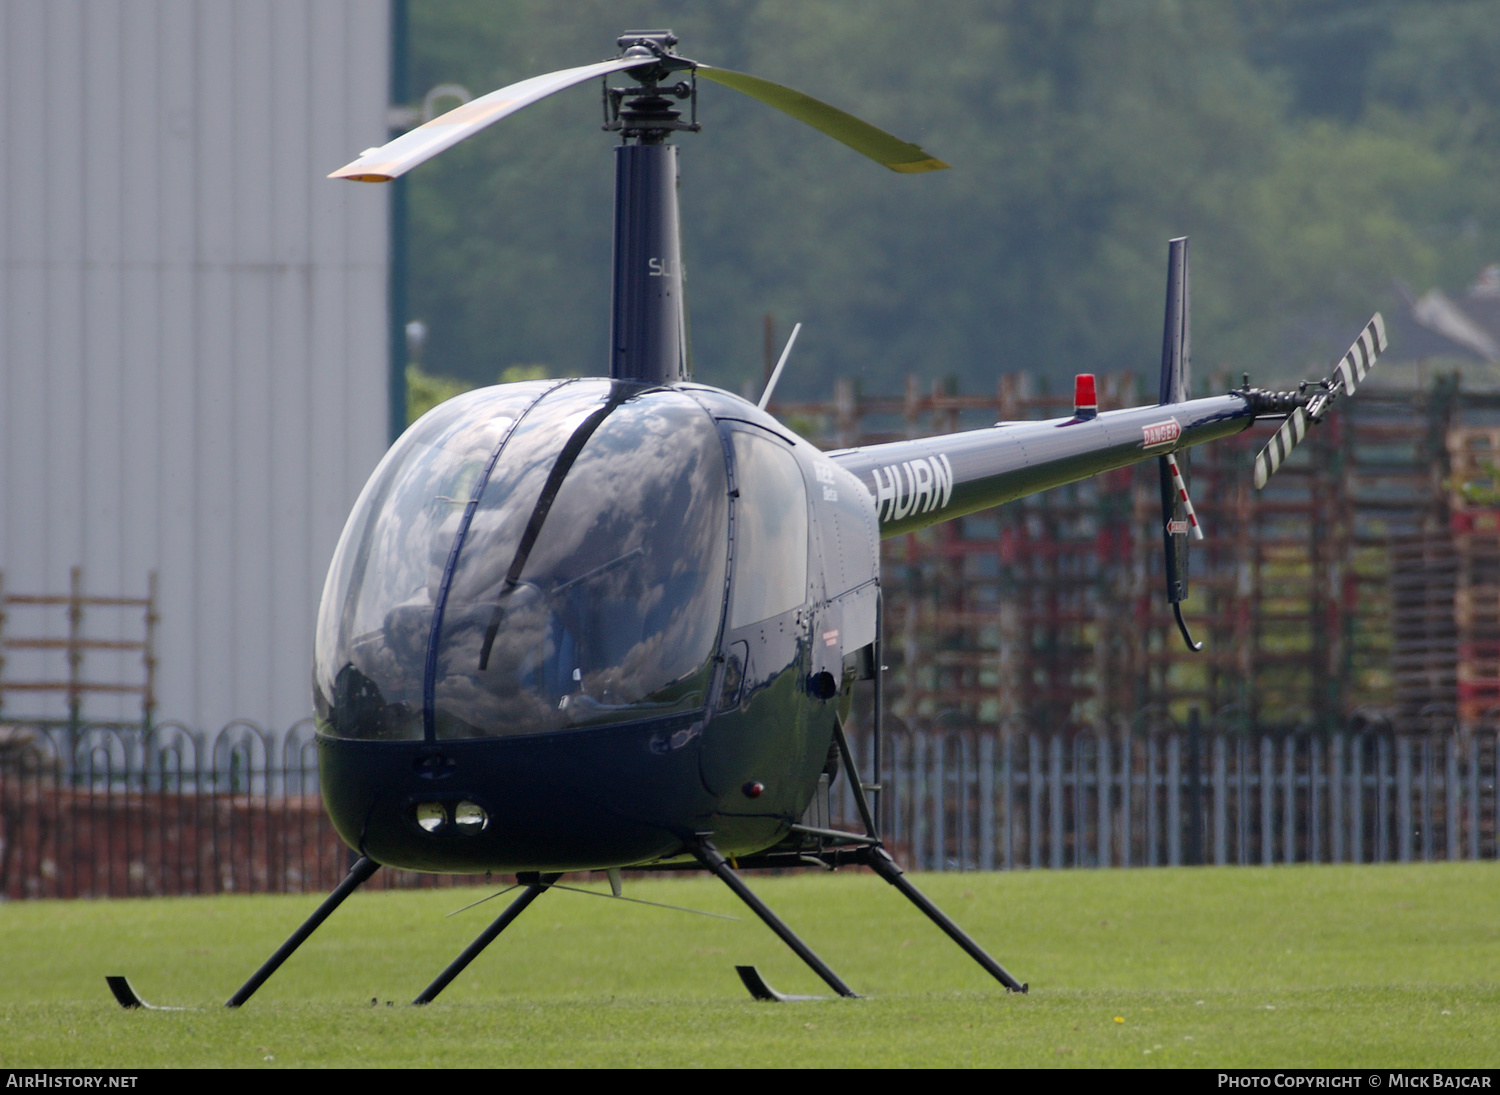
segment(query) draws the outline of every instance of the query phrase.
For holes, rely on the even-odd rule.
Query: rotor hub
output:
[[[610,88],[606,80],[604,87],[605,130],[620,132],[625,142],[634,139],[646,144],[663,143],[672,131],[683,130],[695,132],[701,128],[696,120],[696,80],[694,63],[676,55],[673,49],[679,39],[669,30],[628,31],[616,41],[622,50],[621,58],[641,57],[642,67],[627,70],[627,74],[642,86],[635,88]],[[670,97],[691,102],[690,121],[682,121],[682,112],[673,107]],[[690,72],[690,80],[663,87],[673,72]]]

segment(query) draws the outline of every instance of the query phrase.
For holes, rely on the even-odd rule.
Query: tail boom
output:
[[[1006,423],[984,429],[836,451],[828,455],[859,477],[876,501],[882,538],[899,535],[1045,490],[1238,433],[1251,425],[1256,417],[1248,400],[1234,394],[1102,413],[1095,418]]]

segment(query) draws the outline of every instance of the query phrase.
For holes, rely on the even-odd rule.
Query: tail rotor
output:
[[[1320,424],[1339,395],[1352,396],[1388,345],[1382,315],[1376,313],[1328,377],[1319,383],[1311,396],[1306,396],[1306,386],[1296,397],[1300,402],[1287,412],[1285,421],[1256,457],[1254,472],[1255,488],[1261,490],[1305,437],[1310,426]],[[1284,402],[1286,395],[1278,395]]]

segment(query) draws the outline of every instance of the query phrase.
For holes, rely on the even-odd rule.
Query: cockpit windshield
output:
[[[535,733],[689,709],[703,704],[723,606],[727,549],[727,485],[722,447],[713,420],[687,396],[586,381],[551,387],[523,385],[490,389],[441,420],[446,403],[402,440],[366,489],[336,554],[320,616],[314,687],[323,732],[357,738],[470,738]]]

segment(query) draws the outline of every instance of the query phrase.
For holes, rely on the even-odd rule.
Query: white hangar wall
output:
[[[389,5],[371,0],[0,0],[0,569],[8,594],[65,592],[77,564],[87,593],[144,596],[150,571],[159,572],[157,718],[212,729],[238,717],[281,729],[310,713],[311,635],[326,568],[348,508],[387,446],[387,197],[383,189],[326,180],[324,175],[386,137],[390,24]],[[66,676],[65,652],[6,649],[5,682]],[[11,607],[5,633],[67,634],[66,610]],[[81,676],[97,680],[141,678],[140,655],[90,651]],[[90,608],[85,634],[142,637],[142,615]],[[63,696],[9,692],[2,715],[66,713]],[[91,695],[85,717],[139,719],[139,699]]]

